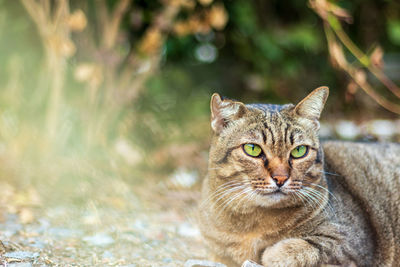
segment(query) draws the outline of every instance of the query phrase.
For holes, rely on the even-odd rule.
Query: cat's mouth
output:
[[[287,207],[291,206],[293,203],[293,199],[297,199],[292,197],[292,193],[294,193],[294,191],[288,188],[254,188],[254,193],[259,197],[255,197],[256,204],[263,207],[281,207],[279,208]]]
[[[272,189],[274,190],[268,189],[263,189],[257,188],[255,189],[256,193],[257,193],[261,195],[270,195],[268,196],[275,195],[285,195],[288,194],[280,189],[282,188]]]

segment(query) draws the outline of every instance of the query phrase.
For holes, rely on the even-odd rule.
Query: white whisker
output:
[[[321,200],[326,201],[326,205],[325,205],[324,209],[329,208],[330,211],[333,216],[336,216],[336,214],[333,207],[329,201],[329,194],[325,195],[321,192],[315,189],[311,188],[304,188],[307,190],[312,194],[313,194],[320,198]]]
[[[310,195],[314,196],[315,200],[317,203],[319,208],[322,208],[324,212],[327,212],[326,208],[329,208],[332,214],[334,214],[333,208],[330,206],[329,199],[327,195],[323,195],[321,192],[314,190],[316,189],[308,188],[307,187],[303,189],[310,193]],[[323,202],[326,202],[326,205],[324,206],[323,207]],[[328,213],[327,214],[328,216]]]
[[[239,188],[241,189],[240,192],[237,193],[230,198],[229,197],[223,201],[221,205],[218,205],[218,210],[217,217],[219,217],[224,210],[228,207],[230,203],[242,195],[248,192],[252,188],[247,188],[247,189],[244,187]],[[244,189],[246,190],[243,190]]]
[[[338,200],[334,194],[333,196],[333,193],[327,188],[318,184],[307,181],[302,181],[310,185],[312,185],[322,189],[323,190],[325,190],[330,195],[337,201],[338,201]]]
[[[204,200],[202,202],[200,205],[201,207],[207,204],[213,199],[218,196],[226,190],[230,188],[234,188],[235,187],[243,184],[242,182],[234,181],[229,181],[217,187],[217,189]]]
[[[303,189],[298,191],[304,196],[307,201],[307,203],[311,205],[312,210],[316,210],[318,208],[317,203],[316,203],[314,198],[307,192]]]
[[[222,191],[215,196],[215,197],[219,197],[217,199],[212,202],[215,202],[211,205],[215,208],[215,205],[219,203],[225,196],[229,195],[229,194],[242,189],[244,188],[244,185],[239,185],[226,190]]]

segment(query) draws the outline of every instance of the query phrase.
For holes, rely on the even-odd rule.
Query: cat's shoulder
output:
[[[323,141],[322,144],[324,151],[328,152],[341,153],[349,153],[353,154],[359,152],[366,152],[364,151],[373,152],[385,152],[389,153],[396,152],[400,151],[400,143],[376,142],[362,142],[340,141],[333,141]]]
[[[360,142],[340,141],[326,141],[322,142],[325,158],[328,162],[333,162],[341,163],[345,166],[358,165],[367,165],[383,163],[387,161],[392,165],[399,167],[400,165],[400,144],[398,143]]]

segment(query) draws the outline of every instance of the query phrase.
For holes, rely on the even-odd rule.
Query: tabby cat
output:
[[[211,101],[211,126],[213,134],[209,157],[208,175],[204,181],[199,215],[201,232],[215,260],[230,266],[240,266],[245,260],[252,260],[264,266],[318,266],[325,264],[348,266],[400,266],[400,261],[395,259],[400,253],[400,144],[374,144],[343,142],[332,142],[320,143],[318,136],[319,118],[329,92],[328,87],[319,87],[296,105],[244,104],[240,102],[221,98],[217,93],[213,95]]]

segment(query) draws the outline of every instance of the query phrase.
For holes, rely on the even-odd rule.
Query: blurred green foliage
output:
[[[224,1],[229,17],[228,26],[222,31],[214,32],[208,36],[199,36],[187,37],[171,36],[167,41],[165,53],[166,62],[162,69],[175,68],[182,68],[191,82],[187,86],[192,90],[198,90],[198,84],[210,94],[215,90],[229,97],[250,101],[283,103],[296,101],[317,86],[326,85],[331,86],[330,106],[334,106],[336,110],[345,110],[351,114],[359,115],[363,113],[363,100],[352,99],[356,102],[348,106],[345,100],[347,77],[334,70],[329,61],[328,52],[322,23],[316,14],[308,6],[306,1],[238,1]],[[346,27],[352,40],[367,52],[377,44],[382,46],[388,60],[393,68],[400,70],[400,63],[394,59],[399,57],[399,23],[400,11],[399,3],[395,1],[338,1],[341,6],[347,8],[354,17],[354,22]],[[214,45],[218,50],[218,57],[211,63],[200,63],[194,56],[196,48],[206,42]],[[397,82],[400,81],[400,75],[390,77]],[[377,109],[384,114],[389,114],[381,109]],[[175,88],[166,87],[167,92]],[[194,72],[196,77],[192,77]]]
[[[212,15],[208,12],[215,6],[224,8],[226,15],[219,9],[214,14],[217,26],[200,25],[201,30],[196,33],[179,33],[171,26],[165,25],[158,15],[173,1],[143,0],[132,1],[121,21],[119,33],[111,52],[100,45],[104,34],[101,30],[102,21],[97,18],[98,2],[93,0],[82,1],[70,0],[70,11],[82,9],[87,18],[88,27],[82,32],[71,32],[71,38],[76,46],[76,52],[67,61],[60,123],[57,129],[63,133],[57,143],[63,153],[87,153],[81,141],[88,137],[87,130],[95,117],[99,124],[92,130],[98,139],[91,157],[98,158],[110,151],[102,150],[101,146],[113,146],[121,138],[128,139],[135,149],[139,149],[149,166],[163,165],[162,160],[154,161],[154,156],[161,148],[173,144],[199,142],[201,149],[206,150],[209,136],[209,99],[213,91],[245,102],[284,103],[297,101],[313,89],[322,85],[328,85],[332,90],[325,117],[333,118],[346,115],[360,117],[379,112],[380,116],[393,117],[380,107],[372,106],[365,97],[346,97],[348,77],[333,68],[330,62],[322,21],[308,5],[307,1],[292,0],[288,1],[270,0],[204,1],[188,0],[176,16],[177,20],[196,18],[196,23]],[[37,127],[37,136],[41,135],[50,92],[45,71],[41,68],[46,53],[36,27],[19,1],[0,0],[0,100],[3,119],[22,126],[29,124],[33,128]],[[378,44],[386,51],[384,59],[388,64],[388,74],[393,81],[400,83],[400,2],[393,0],[342,0],[334,1],[349,11],[354,18],[353,24],[343,26],[354,42],[366,52]],[[111,107],[105,100],[107,92],[101,88],[113,89],[120,72],[132,59],[146,62],[146,54],[143,50],[157,50],[160,44],[160,59],[136,97],[128,102]],[[98,88],[98,98],[92,108],[86,95],[89,87],[76,80],[75,71],[84,61],[101,66],[104,78]],[[157,27],[162,28],[163,37],[155,36],[155,46],[142,47],[150,28]],[[120,1],[106,1],[107,7],[111,13]],[[227,16],[227,24],[220,28],[217,22],[222,20]],[[140,76],[140,72],[135,70],[130,77]],[[115,155],[111,153],[105,159]]]

